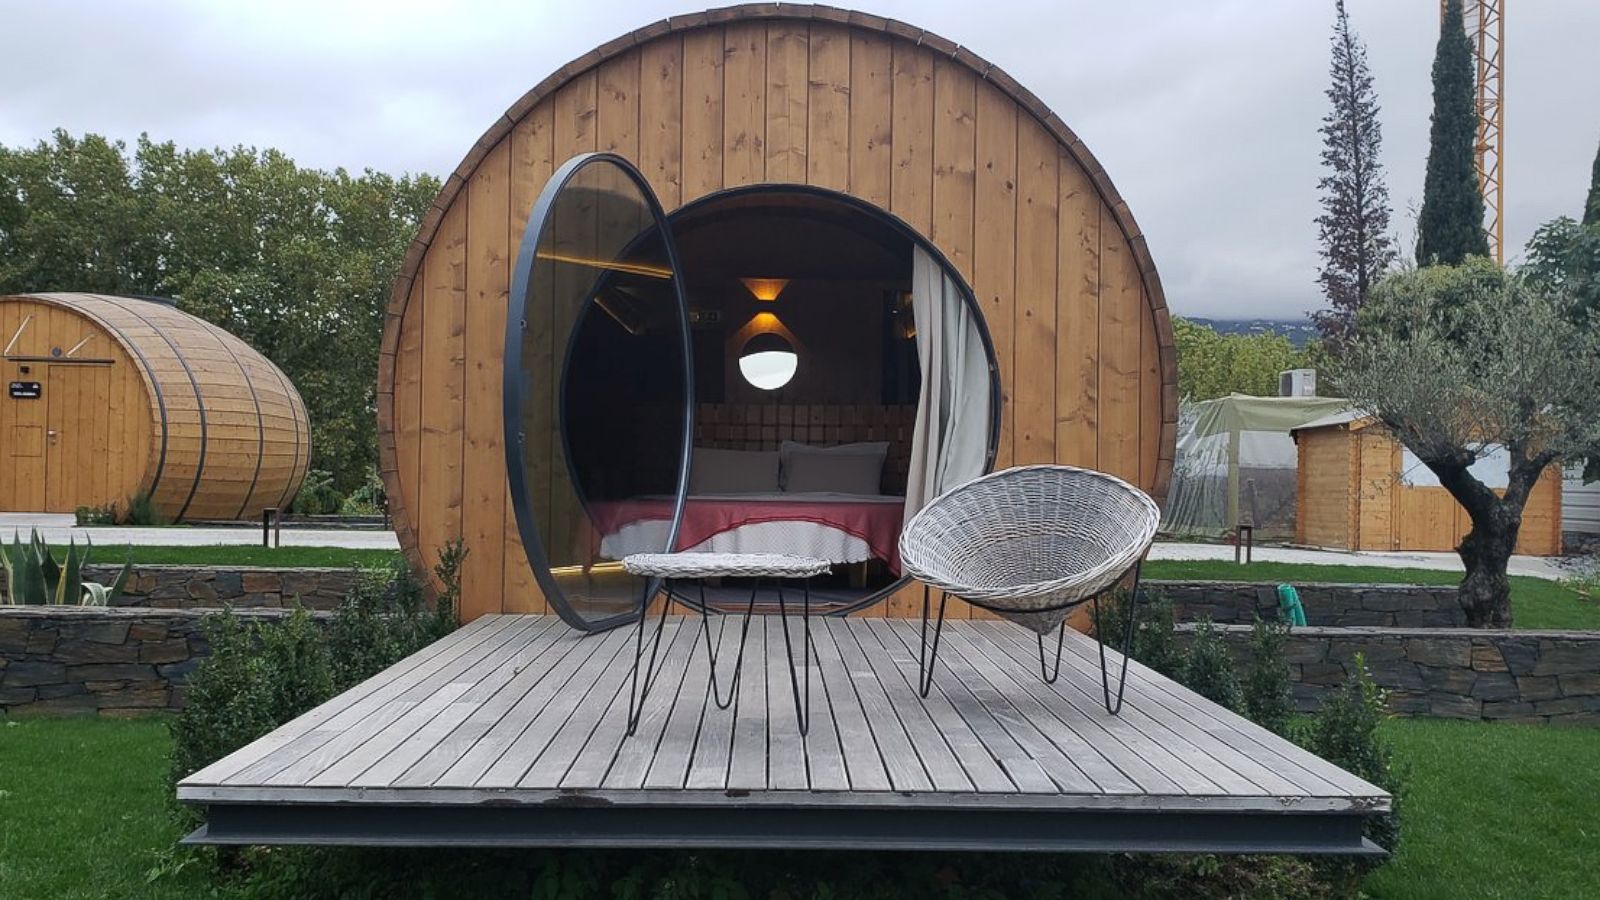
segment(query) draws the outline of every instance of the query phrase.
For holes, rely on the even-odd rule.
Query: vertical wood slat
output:
[[[851,45],[850,32],[841,26],[814,22],[811,29],[809,43],[807,122],[807,182],[815,186],[841,191],[849,190],[850,154]]]
[[[1099,375],[1100,262],[1104,209],[1085,172],[1064,160],[1060,172],[1060,224],[1058,256],[1061,267],[1057,286],[1058,354],[1056,364],[1056,449],[1059,462],[1097,469],[1099,462],[1097,439]]]
[[[725,80],[725,57],[724,36],[718,27],[687,32],[683,37],[683,94],[681,163],[682,167],[681,200],[686,203],[723,188]]]
[[[887,38],[852,30],[850,52],[849,177],[851,194],[884,209],[890,206],[892,131],[892,46]]]
[[[724,115],[723,130],[724,148],[722,188],[761,182],[765,177],[766,85],[766,24],[759,21],[730,23],[724,31]]]
[[[808,171],[809,35],[808,24],[803,22],[782,21],[768,23],[766,36],[765,181],[806,183]]]
[[[469,204],[463,195],[446,213],[424,264],[422,341],[421,438],[419,500],[428,514],[418,517],[419,551],[431,573],[442,547],[462,537],[462,472],[464,431],[466,260],[466,223]]]
[[[933,54],[926,49],[898,40],[892,46],[891,125],[892,129],[890,210],[925,236],[932,232],[933,152],[935,121],[934,74]]]
[[[1099,322],[1100,346],[1098,422],[1096,432],[1100,469],[1131,481],[1137,481],[1139,474],[1138,454],[1140,417],[1139,404],[1139,375],[1141,308],[1141,295],[1135,262],[1126,245],[1118,241],[1104,241],[1102,247],[1101,270],[1103,282]]]
[[[683,59],[684,44],[681,37],[671,36],[640,47],[639,126],[639,160],[641,169],[665,209],[675,209],[681,202],[683,123],[685,105]]]
[[[1057,338],[1056,330],[1058,166],[1059,156],[1055,142],[1034,120],[1023,120],[1018,125],[1018,186],[1016,262],[1015,363],[1019,376],[1012,390],[1016,406],[1015,465],[1055,462],[1055,442]]]
[[[993,343],[1003,396],[1000,434],[994,466],[997,470],[1014,464],[1015,404],[1014,310],[1016,284],[1017,170],[1017,107],[990,84],[978,86],[976,141],[977,165],[975,216],[974,281],[977,298]]]
[[[495,599],[495,591],[503,590],[504,572],[506,501],[501,380],[503,373],[503,353],[512,248],[507,223],[510,217],[510,167],[512,142],[498,143],[468,182],[465,337],[474,350],[466,361],[463,464],[463,538],[468,555],[462,573],[461,616],[468,619],[503,608]]]

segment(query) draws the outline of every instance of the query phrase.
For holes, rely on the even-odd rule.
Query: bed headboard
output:
[[[697,405],[694,445],[723,449],[746,450],[777,450],[784,439],[821,446],[870,441],[887,441],[889,445],[884,469],[882,489],[885,494],[903,494],[907,482],[916,407],[907,405],[703,404]]]

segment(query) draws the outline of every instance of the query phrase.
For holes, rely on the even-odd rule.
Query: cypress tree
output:
[[[1600,151],[1598,151],[1593,165],[1591,183],[1582,221],[1585,226],[1600,225]]]
[[[1483,226],[1484,204],[1475,163],[1475,146],[1478,124],[1476,105],[1473,49],[1465,32],[1462,0],[1448,0],[1432,69],[1434,107],[1431,120],[1430,145],[1419,225],[1417,260],[1418,265],[1459,264],[1469,255],[1489,255],[1487,236]]]
[[[1323,264],[1319,279],[1330,308],[1313,315],[1324,336],[1336,345],[1353,330],[1357,312],[1364,306],[1371,288],[1395,257],[1389,233],[1390,205],[1380,160],[1381,134],[1376,96],[1364,45],[1351,29],[1344,0],[1336,0],[1336,17],[1331,43],[1330,85],[1326,92],[1331,107],[1319,130],[1325,142],[1321,157],[1326,173],[1319,182],[1323,212],[1317,219]]]

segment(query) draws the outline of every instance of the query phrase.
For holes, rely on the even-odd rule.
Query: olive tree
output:
[[[1388,428],[1433,474],[1470,515],[1471,529],[1457,549],[1467,571],[1458,593],[1469,623],[1477,628],[1511,626],[1507,564],[1515,546],[1526,500],[1545,469],[1559,460],[1586,457],[1600,450],[1600,326],[1571,291],[1504,271],[1486,259],[1472,258],[1458,266],[1438,266],[1393,274],[1380,283],[1361,317],[1357,336],[1334,364],[1333,381],[1344,394]],[[1504,489],[1490,488],[1471,471],[1473,464],[1495,448],[1504,448],[1510,464]]]

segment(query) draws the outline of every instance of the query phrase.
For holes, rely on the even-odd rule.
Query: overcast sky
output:
[[[141,132],[188,147],[246,145],[281,148],[304,166],[448,173],[497,114],[552,70],[614,36],[660,18],[704,7],[667,2],[587,3],[577,0],[275,0],[271,2],[0,0],[6,59],[0,66],[0,144],[32,144],[59,127],[131,140]],[[992,0],[873,0],[860,8],[913,23],[971,47],[1033,90],[1073,128],[1104,164],[1146,232],[1173,309],[1184,315],[1297,317],[1321,301],[1315,283],[1319,121],[1324,112],[1333,0],[1061,0],[1027,3]],[[1600,136],[1600,1],[1531,0],[1513,4],[1507,21],[1506,170],[1508,248],[1520,249],[1540,221],[1579,211]],[[1384,157],[1401,245],[1412,246],[1426,152],[1438,0],[1349,0],[1354,25],[1368,45],[1382,109]]]

